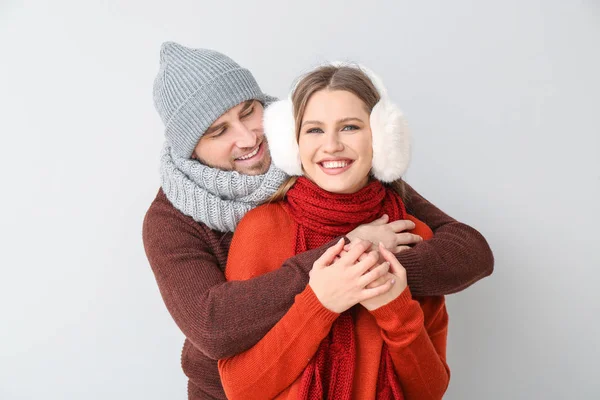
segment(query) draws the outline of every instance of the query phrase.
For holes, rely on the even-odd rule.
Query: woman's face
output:
[[[355,193],[367,184],[372,162],[372,136],[370,126],[369,113],[364,102],[351,92],[340,90],[331,91],[326,89],[313,94],[307,104],[302,120],[299,136],[299,147],[301,161],[305,176],[314,182],[324,190],[335,193]]]

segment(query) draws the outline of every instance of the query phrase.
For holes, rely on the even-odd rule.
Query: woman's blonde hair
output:
[[[295,125],[296,142],[298,142],[303,117],[309,100],[315,93],[326,89],[331,91],[340,90],[347,91],[357,96],[365,105],[366,110],[369,114],[380,99],[380,95],[370,78],[357,66],[341,66],[325,65],[312,71],[301,78],[291,96]],[[273,202],[283,200],[288,191],[294,184],[298,178],[294,176],[287,179],[269,201]],[[402,178],[388,184],[404,199],[405,190]]]

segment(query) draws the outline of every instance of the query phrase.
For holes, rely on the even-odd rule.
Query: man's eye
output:
[[[356,130],[361,129],[357,126],[355,125],[348,125],[344,126],[342,130],[345,131]]]
[[[312,128],[308,130],[307,129],[306,133],[323,133],[322,129],[318,128]]]
[[[241,116],[241,118],[245,118],[253,114],[254,110],[254,107],[251,108],[245,113]]]
[[[226,132],[227,128],[224,128],[216,132],[211,135],[211,138],[216,138],[221,136]]]

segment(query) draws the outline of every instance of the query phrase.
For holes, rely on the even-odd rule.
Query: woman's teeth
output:
[[[257,147],[253,152],[248,154],[248,155],[241,157],[238,158],[238,160],[246,160],[253,157],[254,156],[259,152],[260,146],[257,146]]]
[[[328,169],[341,168],[345,167],[350,163],[347,161],[325,161],[321,163],[324,168]]]

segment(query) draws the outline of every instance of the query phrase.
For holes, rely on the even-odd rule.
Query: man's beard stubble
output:
[[[211,165],[200,157],[192,157],[198,160],[202,164],[212,168],[217,168],[226,171],[235,171],[241,174],[248,175],[260,175],[266,173],[269,169],[271,162],[270,150],[269,149],[267,139],[263,135],[263,140],[260,144],[266,146],[265,150],[264,148],[265,154],[262,160],[254,165],[248,168],[237,168],[235,159],[230,160],[230,166],[221,168],[216,166]]]

